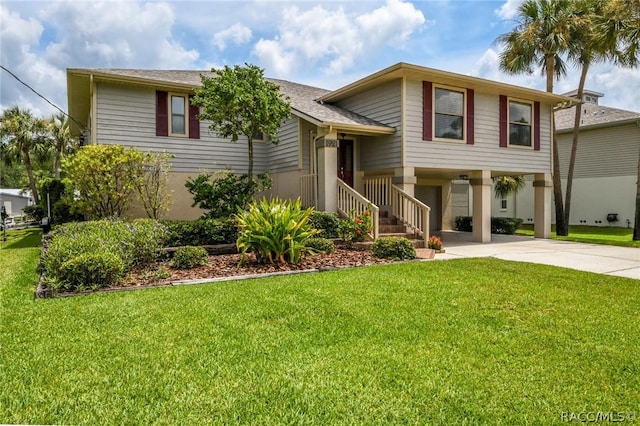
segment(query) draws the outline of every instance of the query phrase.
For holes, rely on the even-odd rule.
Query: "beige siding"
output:
[[[100,83],[97,87],[97,142],[103,144],[121,144],[138,148],[145,151],[167,151],[175,156],[172,160],[174,171],[191,173],[209,170],[231,169],[237,172],[246,172],[248,163],[246,140],[232,143],[211,133],[206,122],[200,122],[201,139],[194,139],[175,137],[156,137],[155,132],[155,90],[122,85],[111,85]],[[254,148],[254,171],[259,172],[266,170],[266,144],[255,143]]]
[[[277,135],[279,142],[277,145],[270,144],[267,148],[269,161],[268,171],[273,172],[281,172],[298,170],[299,129],[299,119],[294,116],[282,125]]]
[[[550,105],[541,105],[541,151],[525,149],[499,147],[499,96],[475,92],[475,145],[467,145],[463,143],[449,142],[422,141],[422,81],[408,80],[407,85],[406,116],[406,153],[407,165],[419,168],[456,169],[477,170],[481,169],[508,172],[550,172],[551,166],[550,141],[551,137],[550,122]]]
[[[640,128],[634,123],[629,124],[590,130],[584,130],[580,132],[575,166],[574,179],[623,176],[637,176],[638,158],[640,147]],[[566,179],[572,142],[572,133],[563,133],[558,135],[561,170],[561,176]]]
[[[396,129],[396,133],[390,136],[373,138],[373,137],[362,138],[360,146],[360,170],[365,171],[398,167],[402,167],[401,146],[401,80],[395,80],[358,95],[352,97],[340,102],[339,106],[362,115]]]

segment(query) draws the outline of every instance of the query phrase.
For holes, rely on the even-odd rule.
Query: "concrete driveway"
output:
[[[471,234],[466,232],[448,231],[438,233],[442,237],[445,253],[436,254],[435,259],[440,260],[475,257],[492,257],[507,260],[536,263],[563,267],[609,275],[621,276],[640,280],[640,248],[621,247],[570,242],[519,236],[492,235],[492,243],[484,244],[471,242]]]

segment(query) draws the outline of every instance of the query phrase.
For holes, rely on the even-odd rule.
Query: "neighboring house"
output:
[[[598,92],[584,90],[580,129],[572,190],[570,224],[577,225],[633,227],[635,213],[636,187],[640,150],[640,112],[627,111],[599,105],[599,100],[604,94]],[[566,181],[572,144],[575,113],[576,106],[556,112],[555,117],[558,137],[560,165],[563,187],[563,197],[566,197]],[[526,188],[515,196],[510,196],[503,200],[495,200],[493,206],[493,216],[521,217],[525,223],[533,223],[533,207],[530,201],[533,189],[529,181]],[[564,95],[575,97],[577,92],[573,91]],[[552,213],[552,223],[556,216]]]
[[[269,171],[274,181],[272,194],[287,198],[300,196],[305,204],[323,210],[347,213],[352,209],[365,209],[370,200],[373,210],[389,210],[412,230],[427,236],[429,231],[451,229],[453,221],[452,180],[468,176],[474,195],[473,216],[475,241],[490,242],[491,177],[504,174],[531,174],[535,176],[535,234],[539,237],[549,237],[551,220],[551,121],[554,107],[571,104],[571,98],[530,89],[403,63],[399,63],[334,91],[330,91],[282,80],[273,80],[290,99],[293,117],[282,124],[278,146],[267,142],[255,144],[255,172]],[[200,84],[200,74],[211,76],[211,72],[110,69],[69,69],[67,73],[69,113],[87,128],[72,127],[75,134],[84,133],[85,143],[130,145],[145,150],[166,151],[174,155],[172,189],[176,201],[169,215],[174,218],[195,218],[202,213],[190,207],[193,200],[184,187],[185,180],[206,171],[225,169],[246,173],[247,161],[246,142],[232,143],[211,133],[206,122],[197,122],[198,110],[189,104],[188,98]]]
[[[25,207],[34,204],[29,191],[25,191],[21,189],[0,189],[0,207],[4,206],[9,217],[23,216],[24,212],[23,211]]]

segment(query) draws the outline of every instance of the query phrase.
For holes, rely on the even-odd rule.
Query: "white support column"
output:
[[[441,230],[450,230],[454,228],[454,223],[455,219],[453,216],[452,193],[452,187],[451,180],[447,182],[442,184],[441,187],[442,196],[441,200],[442,208],[442,219]]]
[[[401,167],[394,170],[394,176],[392,180],[393,184],[399,187],[404,191],[413,197],[415,194],[415,184],[417,183],[417,179],[415,175],[415,167]]]
[[[337,212],[337,163],[338,165],[337,151],[338,145],[337,134],[334,132],[326,135],[317,141],[316,145],[318,170],[317,169],[318,181],[318,207],[320,211]]]
[[[473,215],[472,220],[473,224],[472,239],[475,242],[479,242],[484,243],[491,242],[491,195],[492,187],[491,172],[487,170],[473,172],[470,182],[473,193]]]
[[[551,174],[539,173],[541,174],[535,174],[535,178],[533,183],[534,191],[534,237],[539,238],[550,238],[551,234],[551,212],[552,208],[551,204],[552,196],[552,179]]]

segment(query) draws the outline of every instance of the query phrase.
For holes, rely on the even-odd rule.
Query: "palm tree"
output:
[[[572,2],[568,0],[527,0],[518,7],[518,15],[519,19],[515,28],[511,31],[498,37],[497,41],[503,45],[503,50],[500,54],[500,69],[508,73],[513,74],[532,73],[534,66],[538,66],[546,77],[546,91],[552,94],[554,77],[559,78],[566,74],[566,66],[561,56],[567,53],[571,34],[572,16]],[[567,235],[568,229],[564,214],[561,180],[559,164],[559,156],[554,123],[553,130],[553,184],[556,219],[556,231],[558,235]]]
[[[494,196],[499,199],[504,198],[511,194],[516,194],[520,189],[524,188],[526,183],[526,179],[524,175],[515,175],[511,176],[501,176],[493,178],[494,188]]]
[[[638,49],[640,42],[640,25],[638,25],[638,6],[640,0],[635,0],[635,16],[629,13],[629,7],[632,3],[615,0],[592,0],[574,3],[575,11],[568,57],[582,69],[577,92],[577,98],[582,101],[586,78],[591,64],[610,60],[620,66],[632,68],[638,66]],[[579,136],[582,108],[576,105],[571,153],[569,163],[564,207],[565,211],[565,222],[569,223],[571,205],[572,187]]]
[[[0,137],[3,162],[9,165],[15,162],[23,164],[29,180],[29,185],[35,204],[39,204],[39,197],[34,176],[31,158],[31,155],[37,148],[46,144],[46,135],[47,127],[45,121],[37,118],[28,110],[21,110],[18,106],[13,106],[4,111],[0,117]]]
[[[50,147],[53,152],[54,161],[53,168],[55,178],[60,178],[61,159],[65,156],[72,153],[77,149],[78,143],[77,139],[73,138],[70,133],[69,120],[68,116],[62,113],[58,113],[53,115],[49,121],[49,130],[52,143]]]

